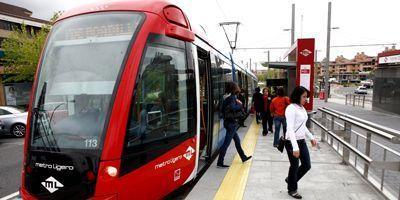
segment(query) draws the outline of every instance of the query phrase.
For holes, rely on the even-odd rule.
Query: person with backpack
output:
[[[240,93],[238,95],[238,99],[243,103],[241,104],[245,105],[246,104],[245,94],[245,90],[242,88]],[[238,128],[241,127],[248,127],[244,124],[245,120],[245,119],[247,116],[244,117],[240,119],[238,119],[238,124],[239,124]],[[247,115],[246,111],[245,111],[245,106],[244,106],[243,106],[243,110],[244,110],[246,114]]]
[[[286,132],[284,145],[289,158],[290,164],[288,176],[285,180],[287,184],[288,194],[292,197],[296,199],[302,199],[302,196],[297,192],[298,186],[298,182],[311,168],[311,164],[310,157],[306,141],[306,137],[311,138],[311,143],[313,147],[317,146],[317,141],[307,127],[306,128],[306,123],[308,119],[308,115],[304,107],[305,103],[306,103],[309,96],[309,91],[305,88],[301,86],[297,86],[292,93],[290,99],[291,103],[286,109],[285,114],[287,125],[287,132]],[[299,167],[299,161],[301,161],[301,165]]]
[[[221,146],[217,163],[217,167],[222,168],[226,168],[230,166],[225,164],[224,163],[224,159],[227,149],[230,144],[232,139],[234,140],[235,146],[241,159],[243,163],[247,161],[253,157],[251,156],[246,156],[241,146],[240,139],[236,131],[238,125],[237,118],[243,117],[244,116],[239,116],[238,112],[243,112],[243,103],[237,99],[237,96],[240,91],[240,89],[237,84],[233,82],[229,82],[226,86],[226,93],[231,94],[223,102],[222,106],[222,110],[224,119],[224,128],[226,129],[226,133],[224,141],[222,146]]]
[[[263,103],[263,96],[260,92],[260,87],[256,87],[258,88],[255,88],[255,93],[253,95],[252,102],[253,100],[253,105],[255,109],[256,113],[256,121],[258,125],[262,119],[261,114],[263,111],[264,106]]]
[[[276,92],[277,96],[272,101],[270,107],[271,114],[273,117],[273,122],[275,126],[275,130],[274,137],[273,146],[277,148],[280,136],[280,129],[282,125],[283,127],[283,133],[286,133],[286,126],[285,113],[286,107],[290,104],[290,100],[286,95],[285,97],[284,91],[282,87],[279,87]]]

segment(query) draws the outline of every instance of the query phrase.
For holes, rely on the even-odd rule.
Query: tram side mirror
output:
[[[193,42],[195,37],[195,35],[190,29],[189,23],[186,17],[182,11],[178,7],[174,6],[166,6],[163,11],[165,17],[170,24],[167,25],[166,31],[166,35],[172,37],[189,42]]]

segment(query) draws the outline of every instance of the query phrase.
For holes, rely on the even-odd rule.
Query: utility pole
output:
[[[300,38],[302,38],[303,30],[303,15],[301,15],[301,23],[300,34]]]
[[[283,31],[288,31],[290,30],[291,32],[291,47],[294,43],[295,39],[295,4],[292,4],[292,17],[291,28],[289,29],[287,28],[283,29]]]
[[[328,102],[329,90],[329,65],[330,47],[330,41],[331,23],[331,2],[329,2],[328,5],[328,14],[327,33],[327,44],[326,51],[325,70],[324,87],[325,97],[325,102]]]
[[[292,4],[292,16],[291,31],[291,45],[295,44],[294,43],[295,31],[295,4]]]

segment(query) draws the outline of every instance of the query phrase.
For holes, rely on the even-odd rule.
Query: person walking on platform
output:
[[[255,87],[255,92],[252,99],[253,103],[256,113],[256,120],[257,124],[259,124],[262,118],[261,119],[261,114],[263,111],[264,106],[263,105],[263,96],[260,92],[260,88],[258,86],[256,89]]]
[[[272,133],[272,118],[270,110],[271,97],[269,93],[269,88],[264,88],[263,91],[263,104],[264,106],[262,114],[262,118],[263,132],[262,131],[263,136],[265,136],[269,133],[268,132]]]
[[[306,137],[310,138],[312,146],[314,147],[317,145],[317,141],[309,130],[306,126],[306,123],[308,119],[308,116],[304,106],[309,96],[309,92],[305,87],[299,86],[295,88],[290,97],[291,103],[286,109],[285,113],[287,125],[287,131],[285,137],[285,147],[290,163],[289,171],[288,176],[285,180],[287,184],[288,194],[296,199],[302,199],[302,196],[297,192],[298,186],[298,181],[311,169],[311,164],[310,157],[306,141],[305,142]],[[299,168],[299,159],[301,161],[301,165]]]
[[[240,139],[236,131],[236,128],[238,125],[237,119],[230,117],[231,115],[227,112],[240,112],[243,108],[243,104],[237,98],[237,94],[241,91],[237,84],[233,82],[229,82],[226,87],[226,92],[231,94],[223,101],[222,108],[224,119],[224,125],[226,132],[225,138],[220,150],[218,159],[217,166],[221,168],[226,168],[230,166],[224,164],[224,159],[227,149],[230,144],[232,139],[234,140],[235,146],[242,161],[245,162],[253,156],[246,156],[241,146]]]
[[[246,105],[245,98],[245,90],[242,88],[240,93],[238,95],[238,99],[243,103],[241,104]],[[245,117],[244,117],[240,119],[238,119],[238,120],[239,127],[237,128],[242,127],[248,127],[244,124],[245,120]],[[243,106],[243,111],[244,109],[246,116],[247,114],[247,112],[245,110],[245,106]]]
[[[282,125],[283,127],[283,133],[286,133],[286,128],[285,111],[286,107],[290,104],[290,101],[288,97],[284,95],[284,91],[282,87],[279,87],[276,92],[277,96],[272,101],[270,106],[270,110],[273,117],[273,122],[275,126],[275,131],[273,144],[275,148],[276,146],[277,148],[280,136],[280,129]]]

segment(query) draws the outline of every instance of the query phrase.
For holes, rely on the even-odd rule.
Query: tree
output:
[[[258,74],[256,75],[258,79],[259,82],[265,82],[267,79],[267,74],[263,73],[264,74]]]
[[[279,76],[280,71],[279,69],[269,68],[265,76],[265,79],[275,79],[279,78],[280,74]],[[260,63],[263,65],[261,66],[268,67],[269,67],[268,62]]]
[[[4,67],[5,65],[4,73],[11,76],[2,81],[10,82],[33,81],[36,70],[42,49],[44,45],[47,36],[51,28],[51,26],[55,21],[61,14],[60,10],[54,14],[50,21],[50,24],[43,26],[40,30],[35,32],[33,29],[28,29],[25,24],[22,24],[21,29],[14,28],[9,37],[4,40],[2,46],[4,50],[4,56],[2,59]]]

